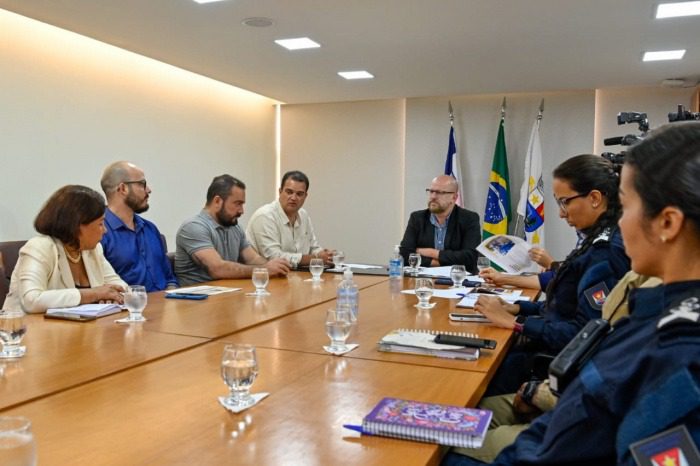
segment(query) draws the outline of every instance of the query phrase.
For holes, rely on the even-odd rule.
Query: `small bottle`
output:
[[[399,245],[395,245],[393,254],[389,261],[389,277],[393,279],[398,279],[403,277],[403,258],[400,253]]]
[[[343,274],[343,279],[338,286],[337,291],[337,307],[348,306],[351,311],[351,318],[354,323],[357,320],[359,307],[359,288],[353,281],[353,272],[348,268],[346,268]]]

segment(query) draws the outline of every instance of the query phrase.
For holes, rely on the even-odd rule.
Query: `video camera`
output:
[[[696,120],[700,120],[700,112],[691,112],[685,109],[683,105],[678,105],[678,109],[676,113],[672,112],[668,114],[668,121],[671,122],[683,121]]]

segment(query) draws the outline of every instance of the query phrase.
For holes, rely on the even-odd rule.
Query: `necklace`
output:
[[[78,257],[72,257],[68,250],[64,247],[64,250],[69,261],[75,264],[78,264],[82,259],[82,257],[80,251],[78,251],[77,256]]]

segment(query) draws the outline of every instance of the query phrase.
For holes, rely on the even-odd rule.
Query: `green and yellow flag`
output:
[[[508,224],[511,218],[511,210],[509,186],[509,176],[504,131],[504,120],[502,117],[499,127],[490,178],[484,217],[483,239],[499,234],[508,234]]]

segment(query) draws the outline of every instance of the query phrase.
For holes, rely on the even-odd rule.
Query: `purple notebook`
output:
[[[386,436],[451,446],[470,448],[479,448],[482,444],[492,416],[492,411],[391,398],[384,398],[364,419],[362,425],[363,430],[374,435]]]

